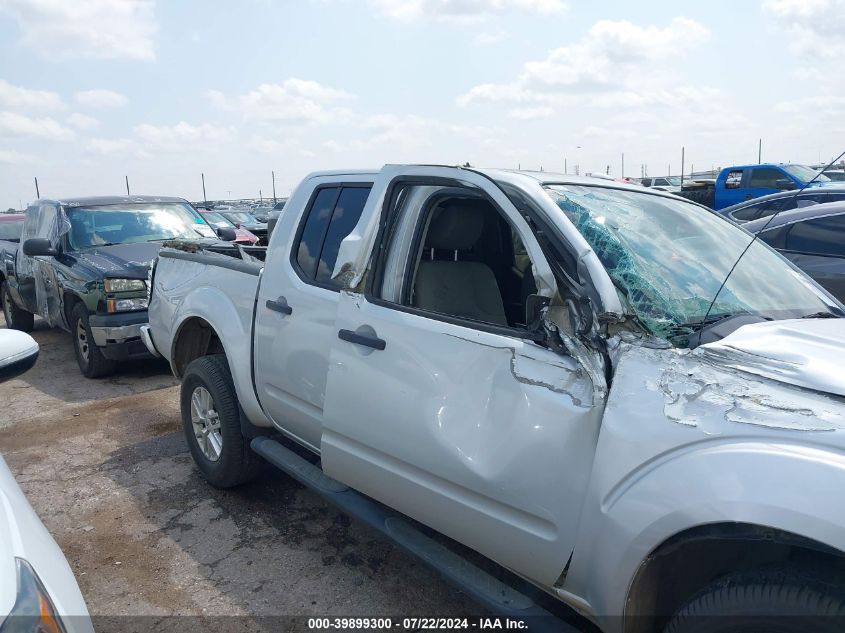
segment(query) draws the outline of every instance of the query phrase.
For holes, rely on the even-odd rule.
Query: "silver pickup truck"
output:
[[[809,616],[816,631],[842,630],[845,607],[845,374],[845,310],[836,300],[764,243],[754,242],[727,277],[752,237],[732,223],[693,203],[665,193],[596,179],[551,174],[432,166],[385,166],[381,171],[313,173],[291,194],[263,260],[164,248],[154,268],[146,342],[182,380],[181,409],[186,438],[199,470],[212,485],[228,488],[253,478],[263,457],[422,558],[486,605],[512,615],[545,614],[542,602],[502,584],[501,578],[519,577],[571,607],[607,632],[806,631]],[[442,544],[441,539],[482,554],[480,567]]]

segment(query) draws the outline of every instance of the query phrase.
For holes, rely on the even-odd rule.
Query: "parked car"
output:
[[[830,181],[835,182],[841,182],[845,181],[845,170],[841,169],[832,168],[824,170],[824,174]]]
[[[322,172],[308,177],[294,190],[266,253],[266,265],[229,257],[162,249],[155,267],[146,344],[167,359],[180,381],[184,436],[200,473],[214,486],[231,487],[256,477],[261,456],[438,569],[491,609],[520,617],[546,613],[536,601],[427,536],[407,516],[468,547],[576,608],[606,631],[684,631],[689,614],[721,614],[695,630],[715,631],[737,616],[733,632],[770,630],[754,616],[771,613],[798,615],[778,620],[779,631],[806,631],[805,616],[845,611],[839,576],[845,566],[845,508],[839,501],[845,482],[845,374],[839,370],[845,346],[845,307],[769,247],[757,241],[733,267],[748,243],[747,233],[726,219],[670,194],[612,182],[555,174],[412,165],[384,167],[380,172]]]
[[[150,264],[164,241],[171,239],[204,242],[196,230],[198,214],[184,199],[134,195],[130,197],[99,197],[36,201],[27,209],[21,242],[12,260],[7,258],[0,274],[2,300],[8,328],[31,331],[35,313],[52,325],[71,332],[79,369],[87,377],[105,376],[113,372],[118,362],[150,357],[140,338],[140,325],[147,322],[147,279]],[[207,244],[220,243],[215,239],[206,239]]]
[[[267,245],[267,237],[268,231],[266,223],[260,222],[253,217],[248,211],[239,209],[233,209],[229,210],[217,211],[238,228],[246,229],[259,238],[260,244]]]
[[[833,202],[782,212],[774,218],[763,217],[742,226],[752,234],[758,232],[765,227],[759,238],[776,249],[841,301],[845,302],[845,202]]]
[[[790,164],[760,164],[758,165],[735,166],[722,169],[713,186],[700,186],[699,182],[693,187],[687,187],[686,183],[679,195],[714,209],[719,210],[773,193],[800,189],[809,184],[810,188],[830,186],[831,182],[825,175],[818,175],[818,171],[804,165]]]
[[[287,197],[278,201],[274,206],[268,217],[268,244],[270,238],[287,201]]]
[[[241,227],[237,227],[223,215],[218,212],[208,210],[198,209],[199,214],[209,225],[216,229],[229,228],[235,231],[234,243],[254,245],[259,242],[259,238],[251,232]]]
[[[1,455],[0,458],[0,632],[33,631],[75,633],[94,633],[85,603],[70,567],[58,546],[29,504]],[[27,334],[13,330],[0,330],[0,382],[10,379],[28,370],[37,360],[39,349],[37,343]]]
[[[274,208],[270,206],[259,206],[251,208],[250,213],[258,222],[267,224],[270,213]]]
[[[779,192],[727,207],[718,212],[740,224],[761,218],[765,218],[779,212],[842,200],[845,200],[845,183],[816,188],[809,188],[800,193],[794,190]]]
[[[640,184],[646,187],[652,187],[656,189],[675,193],[680,192],[682,181],[680,176],[668,176],[666,177],[645,177],[640,179]]]

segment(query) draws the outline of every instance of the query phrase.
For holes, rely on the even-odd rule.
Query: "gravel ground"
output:
[[[69,559],[92,616],[155,616],[141,628],[160,628],[173,615],[240,615],[248,630],[262,627],[256,617],[277,615],[322,616],[472,615],[482,613],[479,606],[408,555],[378,538],[374,532],[332,509],[312,493],[269,466],[258,481],[229,492],[212,489],[197,474],[182,435],[178,407],[178,387],[165,364],[155,361],[127,365],[111,378],[92,381],[81,376],[74,359],[69,335],[37,323],[34,335],[42,350],[34,368],[19,378],[0,385],[0,450],[30,501]],[[121,618],[94,620],[99,629],[114,628]]]

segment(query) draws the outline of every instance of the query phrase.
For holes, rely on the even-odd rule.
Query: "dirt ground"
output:
[[[42,349],[35,367],[23,376],[0,385],[0,451],[35,509],[64,552],[75,573],[92,616],[145,615],[163,619],[170,615],[323,616],[471,615],[482,612],[479,606],[410,556],[378,538],[371,530],[339,513],[283,474],[269,467],[258,481],[229,492],[212,489],[197,474],[183,438],[178,409],[178,387],[165,364],[156,361],[127,365],[111,378],[93,381],[82,377],[75,363],[69,335],[38,324],[33,334]]]

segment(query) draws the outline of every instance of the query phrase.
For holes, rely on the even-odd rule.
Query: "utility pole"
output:
[[[760,138],[758,142],[758,164],[761,164],[762,162],[761,158],[762,154],[762,139]]]
[[[36,190],[36,199],[40,199],[40,195],[38,182],[37,177],[34,177],[35,186]]]
[[[621,155],[621,170],[620,177],[624,179],[625,177],[624,156],[624,152],[622,152]]]
[[[125,177],[126,187],[127,197],[131,196],[130,195],[129,183],[128,179],[128,175],[126,176]]]
[[[204,202],[208,202],[208,198],[205,197],[205,174],[201,172],[200,171],[200,176],[202,176],[202,201]]]
[[[275,175],[274,171],[271,171],[272,181],[273,194],[273,198],[274,206],[277,202],[276,198],[275,181]]]
[[[565,157],[564,166],[564,174],[568,174],[568,162],[566,158]]]
[[[685,158],[685,147],[682,146],[681,159],[681,188],[683,185],[684,176]]]
[[[259,189],[259,194],[260,200],[263,204],[263,200],[262,191],[263,190]]]

